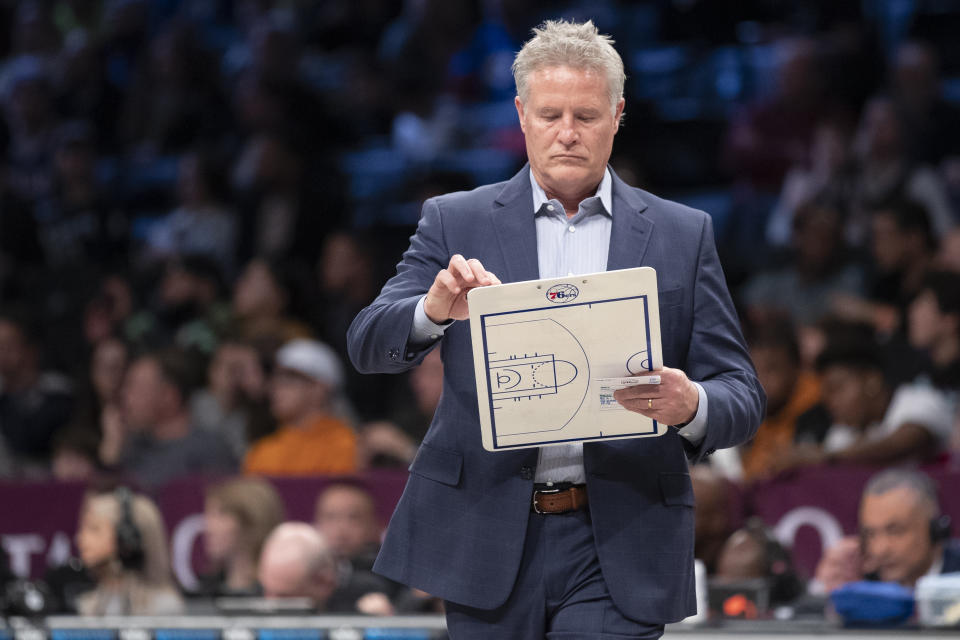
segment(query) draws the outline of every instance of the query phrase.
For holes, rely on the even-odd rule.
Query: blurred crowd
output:
[[[902,11],[902,3],[653,1],[343,0],[0,0],[0,478],[9,480],[121,478],[145,493],[97,492],[85,500],[76,542],[95,590],[72,602],[80,612],[177,611],[183,600],[170,579],[162,522],[146,495],[174,479],[197,474],[244,477],[219,485],[207,495],[206,551],[212,567],[209,593],[303,596],[322,609],[383,612],[429,608],[428,600],[383,582],[369,571],[382,524],[372,521],[362,486],[343,484],[318,499],[316,526],[284,522],[284,506],[260,475],[346,474],[376,468],[407,468],[442,392],[439,349],[405,377],[359,376],[346,360],[346,328],[393,270],[426,197],[508,178],[525,163],[509,64],[532,27],[546,17],[590,18],[614,38],[627,66],[627,115],[610,163],[628,182],[706,210],[715,217],[719,250],[768,402],[768,416],[752,443],[718,453],[693,475],[698,502],[698,552],[711,574],[737,572],[737,548],[772,549],[762,522],[735,533],[709,517],[724,510],[727,485],[749,486],[801,467],[848,463],[878,468],[957,465],[960,458],[960,94],[960,2]],[[138,558],[103,549],[103,531],[136,522]],[[777,562],[764,561],[748,570],[766,572]]]

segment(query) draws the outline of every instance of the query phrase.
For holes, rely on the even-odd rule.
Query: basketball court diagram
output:
[[[524,295],[493,299],[492,291],[486,295],[494,304],[486,304],[482,296],[471,297],[470,303],[480,415],[486,449],[498,450],[590,440],[658,435],[661,427],[653,421],[623,409],[597,379],[610,377],[638,375],[652,369],[659,359],[659,321],[655,308],[652,314],[650,296],[643,293],[619,297],[591,299],[592,287],[586,286],[596,281],[598,294],[607,292],[602,279],[594,277],[574,282],[543,281]],[[529,283],[502,285],[503,289]],[[533,301],[537,306],[520,306]]]

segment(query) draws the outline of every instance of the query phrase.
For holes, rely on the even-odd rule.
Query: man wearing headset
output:
[[[950,517],[942,514],[934,484],[926,475],[912,470],[890,469],[874,475],[864,488],[858,517],[859,535],[844,538],[825,553],[817,568],[816,578],[825,593],[846,583],[865,579],[899,583],[912,588],[920,577],[960,571],[960,541],[950,539]]]

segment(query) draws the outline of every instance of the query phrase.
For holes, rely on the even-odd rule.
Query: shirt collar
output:
[[[599,197],[604,209],[608,215],[612,216],[612,179],[609,168],[605,168],[603,177],[594,197]],[[541,207],[549,201],[543,189],[537,182],[531,170],[529,173],[529,177],[533,193],[533,210],[535,214],[540,211]]]

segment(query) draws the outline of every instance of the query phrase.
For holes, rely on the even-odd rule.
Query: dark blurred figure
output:
[[[327,231],[341,226],[346,220],[341,194],[342,184],[329,184],[329,176],[313,170],[303,152],[297,149],[287,136],[271,133],[258,133],[247,140],[239,151],[232,173],[234,200],[238,203],[239,225],[238,249],[240,261],[245,261],[255,256],[295,259],[302,264],[315,264],[321,240]]]
[[[95,132],[88,122],[74,121],[63,125],[57,130],[52,189],[49,195],[38,200],[35,209],[46,265],[75,282],[78,276],[90,277],[92,268],[102,271],[125,268],[127,264],[127,221],[122,213],[110,200],[99,183],[96,173],[97,153]]]
[[[909,200],[919,203],[926,209],[934,237],[941,237],[957,222],[944,182],[932,167],[915,162],[910,156],[908,145],[908,131],[892,99],[882,96],[873,98],[865,105],[854,145],[856,161],[852,213],[847,225],[847,237],[854,245],[862,245],[866,239],[869,225],[869,212],[894,200]]]
[[[116,87],[109,82],[104,58],[96,39],[96,33],[77,27],[67,34],[53,71],[53,87],[57,111],[69,120],[79,120],[93,123],[95,134],[95,145],[102,151],[113,152],[117,150],[117,122],[121,106],[122,96]],[[79,5],[75,1],[64,4]]]
[[[729,133],[727,156],[736,180],[761,191],[776,192],[790,167],[803,161],[813,136],[815,125],[824,108],[822,97],[822,79],[818,64],[817,42],[809,39],[783,39],[777,45],[777,75],[774,93],[760,102],[742,110],[733,117]]]
[[[207,595],[258,595],[261,591],[257,578],[257,565],[265,541],[272,530],[283,522],[285,516],[282,499],[267,481],[257,478],[235,478],[207,488],[204,515],[204,547],[211,572],[201,578],[201,592]]]
[[[72,385],[66,377],[42,369],[42,340],[38,332],[40,328],[37,319],[17,310],[5,309],[0,313],[0,434],[5,446],[14,457],[16,466],[20,470],[15,475],[45,472],[50,458],[53,434],[69,422],[74,404]]]
[[[242,460],[250,443],[270,433],[274,426],[269,410],[267,376],[257,352],[251,345],[228,339],[219,344],[207,368],[207,386],[192,395],[190,401],[191,420],[198,428],[214,432],[227,442],[236,459]]]
[[[148,41],[149,51],[143,58],[128,92],[121,121],[122,140],[138,157],[149,158],[159,155],[182,152],[201,141],[215,139],[224,132],[229,122],[225,117],[228,112],[225,101],[218,91],[219,84],[211,73],[215,68],[191,24],[173,21],[158,36]]]
[[[899,47],[894,60],[891,77],[891,92],[908,131],[906,137],[910,157],[914,162],[936,166],[947,157],[960,155],[960,109],[944,100],[941,91],[940,61],[934,49],[927,43],[916,41],[906,41]]]
[[[960,390],[960,273],[941,271],[933,271],[926,276],[909,308],[909,326],[908,333],[910,345],[924,353],[925,362],[921,364],[919,376],[927,379],[935,386],[947,392]],[[956,413],[956,400],[954,406]]]
[[[42,62],[37,57],[27,56],[12,60],[6,71],[8,75],[4,107],[6,119],[10,132],[10,143],[8,153],[7,182],[14,194],[29,202],[51,194],[53,160],[56,144],[57,117],[54,108],[49,78]]]
[[[155,488],[171,480],[192,474],[230,473],[236,470],[237,462],[226,444],[217,434],[196,428],[191,422],[187,404],[194,375],[190,360],[181,352],[168,350],[141,356],[133,361],[125,377],[122,395],[122,423],[117,425],[118,433],[103,433],[104,443],[100,448],[106,465],[115,465],[124,473],[129,474],[145,487]]]
[[[127,338],[134,344],[146,348],[162,345],[174,344],[182,349],[193,350],[206,356],[212,355],[221,336],[225,334],[231,321],[230,309],[223,297],[223,277],[217,263],[208,257],[197,255],[171,258],[166,263],[153,298],[126,322],[124,327]]]

